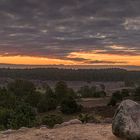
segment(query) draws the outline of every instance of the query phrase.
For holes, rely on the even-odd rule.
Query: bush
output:
[[[129,90],[125,89],[122,89],[121,94],[123,99],[124,98],[129,96]]]
[[[11,126],[11,122],[14,116],[14,114],[13,110],[6,109],[4,108],[0,108],[0,130],[7,129],[9,129]]]
[[[75,113],[80,112],[82,108],[80,104],[79,106],[73,98],[70,97],[62,101],[61,106],[61,111],[65,114],[71,114]]]
[[[109,105],[114,106],[118,103],[116,102],[122,101],[123,98],[121,93],[119,92],[121,91],[116,91],[118,92],[113,93],[111,98],[108,104]]]
[[[43,125],[46,125],[51,128],[54,127],[55,124],[59,124],[63,123],[63,118],[61,116],[57,115],[45,115],[47,116],[43,117],[42,122]]]
[[[89,86],[84,86],[80,88],[78,92],[81,96],[81,97],[86,98],[88,98],[92,96],[91,90],[90,90]]]
[[[23,103],[19,103],[19,106],[18,104],[15,110],[14,109],[14,114],[12,115],[14,115],[10,123],[11,128],[13,128],[17,129],[24,126],[25,127],[30,127],[34,126],[34,124],[36,120],[36,110],[27,104]]]
[[[47,98],[49,99],[43,98],[42,98],[39,103],[37,107],[38,111],[38,112],[42,113],[47,112],[47,111],[56,109],[57,105],[57,101],[53,98]]]
[[[91,118],[91,115],[87,114],[80,114],[79,116],[79,120],[83,122],[81,123],[88,123]]]
[[[100,92],[95,92],[93,95],[93,97],[99,98],[102,97],[106,97],[106,92],[104,91],[98,91]]]
[[[86,113],[87,114],[80,114],[79,116],[79,120],[80,120],[84,123],[100,123],[102,119],[102,117],[97,115],[90,114]]]

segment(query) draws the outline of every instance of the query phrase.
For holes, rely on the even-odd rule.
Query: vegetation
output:
[[[140,86],[139,86],[135,89],[134,98],[135,96],[135,100],[140,101]]]
[[[117,91],[113,93],[109,103],[107,104],[113,106],[114,106],[119,102],[123,100],[124,98],[129,96],[129,91],[125,89],[122,89],[122,91]]]
[[[60,80],[67,81],[106,81],[136,81],[140,80],[140,72],[138,71],[126,71],[128,70],[114,68],[110,69],[94,69],[96,70],[90,69],[68,69],[50,68],[44,68],[26,69],[12,69],[6,68],[8,69],[2,68],[0,70],[0,77],[5,77],[14,79],[17,78],[21,78],[30,80],[32,79],[45,80],[49,80],[62,81]]]
[[[43,93],[37,92],[35,87],[33,83],[29,81],[23,80],[16,80],[8,84],[6,88],[0,88],[0,129],[7,129],[12,128],[17,129],[23,126],[26,127],[30,127],[34,126],[38,124],[37,115],[40,113],[46,113],[51,110],[56,110],[57,106],[61,106],[61,111],[64,113],[69,114],[79,112],[81,108],[82,107],[77,104],[75,97],[76,99],[76,95],[75,93],[72,89],[68,88],[65,82],[58,82],[56,85],[55,89],[53,91],[47,84],[45,87],[45,93]],[[62,119],[58,116],[52,116],[54,115],[49,116],[47,115],[42,121],[42,123],[47,125],[51,127],[56,123],[63,122],[61,121]]]
[[[105,90],[104,85],[102,85],[100,91],[97,91],[96,87],[94,86],[91,87],[91,88],[88,86],[84,86],[79,89],[78,94],[81,95],[79,96],[83,98],[96,97],[94,98],[105,97],[106,95],[106,94]]]
[[[46,125],[51,128],[54,127],[55,124],[61,124],[63,122],[63,118],[61,116],[57,115],[47,115],[43,117],[42,122],[43,125]]]
[[[71,114],[76,113],[81,111],[82,107],[82,106],[77,104],[75,100],[71,97],[67,97],[69,98],[64,99],[61,104],[61,111],[65,114]]]
[[[81,87],[77,93],[71,88],[69,88],[65,82],[61,81],[59,81],[56,85],[54,89],[53,89],[48,85],[44,85],[45,92],[41,92],[37,91],[35,86],[32,82],[25,80],[16,80],[7,84],[7,86],[3,88],[0,88],[0,128],[1,130],[6,129],[17,129],[23,126],[26,127],[32,127],[38,125],[36,124],[44,124],[50,127],[52,127],[56,124],[63,122],[63,118],[61,116],[53,115],[48,115],[50,111],[58,111],[64,114],[68,115],[73,114],[80,113],[82,109],[82,106],[77,103],[77,100],[78,96],[86,98],[89,97],[105,97],[106,95],[105,90],[105,86],[101,84],[101,89],[99,90],[94,86],[91,87],[87,86]],[[125,89],[121,90],[123,91],[114,92],[112,96],[110,101],[108,105],[115,106],[116,104],[124,99],[129,96],[129,91]],[[90,122],[88,121],[97,122],[98,118],[92,115],[93,116],[89,115],[83,114],[79,117],[82,122]],[[134,92],[134,97],[138,100],[140,100],[140,89],[138,86]],[[38,120],[40,114],[42,114],[43,118],[44,119],[42,119]]]

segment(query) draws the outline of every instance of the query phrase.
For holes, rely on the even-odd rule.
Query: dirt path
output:
[[[45,128],[37,129],[34,128],[22,131],[17,131],[11,134],[0,134],[0,140],[121,140],[113,136],[113,135],[111,131],[111,125],[101,125],[91,124],[87,124],[81,125],[83,124],[79,124],[77,125],[73,125],[62,127],[63,128],[49,129]]]

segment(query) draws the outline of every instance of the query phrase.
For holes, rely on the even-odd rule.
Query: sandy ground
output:
[[[120,140],[120,139],[113,136],[111,129],[111,125],[106,124],[108,125],[90,124],[80,124],[76,125],[72,125],[59,128],[53,129],[42,128],[38,129],[33,128],[22,131],[20,131],[18,130],[11,134],[0,134],[0,140]]]

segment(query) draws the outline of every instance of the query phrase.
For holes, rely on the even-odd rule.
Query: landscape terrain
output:
[[[108,140],[119,140],[112,132],[112,120],[118,106],[123,100],[130,99],[139,102],[140,100],[139,94],[140,90],[139,85],[140,79],[139,74],[140,76],[140,71],[129,71],[122,69],[103,69],[95,70],[89,69],[85,70],[73,69],[44,68],[26,69],[22,69],[2,68],[0,71],[0,109],[0,127],[1,131],[0,138],[2,140],[28,140],[32,139],[37,140],[57,140],[72,140],[76,139],[83,140],[101,140],[99,139]],[[68,122],[77,119],[81,122],[71,123],[66,123]]]

